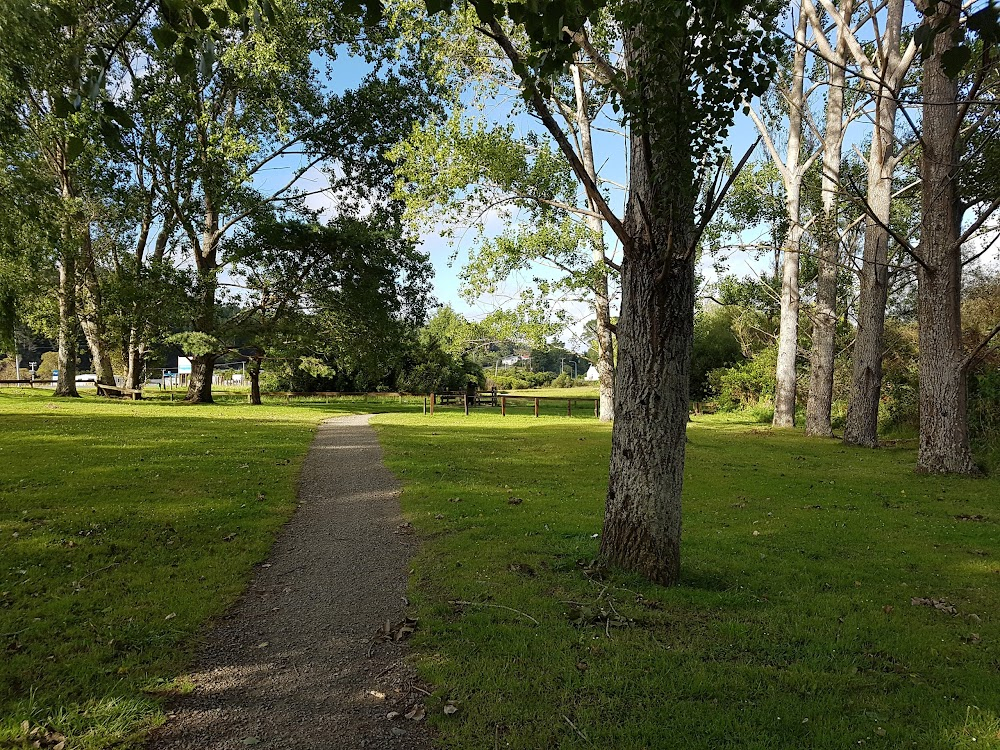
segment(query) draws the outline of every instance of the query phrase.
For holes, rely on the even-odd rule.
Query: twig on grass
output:
[[[91,576],[117,566],[121,563],[115,562],[96,570],[90,572],[83,576],[78,580],[74,582],[74,588],[78,591],[81,587],[81,583],[86,579]]]
[[[566,722],[577,734],[589,744],[593,744],[589,739],[568,717],[564,715],[563,717]]]
[[[502,605],[491,604],[487,603],[458,600],[453,600],[448,603],[457,606],[476,606],[501,609],[509,611],[520,615],[528,619],[537,625],[541,625],[539,621],[530,615],[520,610]]]

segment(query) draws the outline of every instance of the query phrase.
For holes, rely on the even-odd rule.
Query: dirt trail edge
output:
[[[423,750],[432,746],[426,722],[386,717],[393,710],[404,714],[424,698],[406,661],[404,643],[376,637],[378,629],[403,621],[409,559],[417,546],[400,513],[398,482],[384,465],[377,438],[367,415],[331,419],[321,424],[302,470],[299,488],[300,507],[276,540],[270,560],[258,570],[247,592],[208,635],[192,679],[196,690],[172,705],[167,723],[152,735],[149,750],[265,748],[350,748]]]

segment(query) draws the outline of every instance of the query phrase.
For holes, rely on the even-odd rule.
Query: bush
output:
[[[494,387],[502,391],[545,387],[553,383],[557,375],[552,372],[530,372],[525,370],[509,368],[488,376],[486,380],[486,387],[488,391]]]
[[[728,368],[718,368],[708,373],[709,390],[721,411],[731,411],[748,408],[771,400],[775,389],[775,371],[777,359],[777,347],[769,347],[747,361]]]
[[[702,401],[708,397],[711,391],[710,373],[715,370],[729,368],[746,359],[732,328],[733,314],[731,308],[720,307],[706,311],[699,311],[696,315],[695,320],[690,383],[691,400]]]
[[[551,386],[557,388],[567,388],[572,387],[574,383],[574,379],[566,373],[564,371],[552,381]]]
[[[54,351],[42,353],[39,365],[36,370],[36,378],[42,380],[51,380],[53,375],[53,371],[58,370],[59,366],[59,357],[58,352]]]

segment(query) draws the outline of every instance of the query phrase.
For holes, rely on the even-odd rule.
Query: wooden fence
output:
[[[507,416],[508,404],[516,403],[520,401],[529,401],[533,407],[533,413],[536,418],[540,416],[541,402],[566,402],[566,415],[572,417],[574,405],[581,402],[593,404],[594,416],[600,418],[600,399],[581,397],[538,396],[498,393],[483,393],[474,398],[479,399],[475,403],[472,398],[463,398],[465,393],[457,394],[452,393],[442,394],[433,393],[425,398],[424,413],[433,415],[435,406],[440,400],[441,406],[451,403],[456,395],[460,397],[466,415],[470,414],[470,406],[481,405],[489,399],[494,402],[488,405],[500,406],[501,416]]]

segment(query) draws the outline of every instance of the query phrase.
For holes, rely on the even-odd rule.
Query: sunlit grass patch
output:
[[[28,721],[32,742],[48,731],[65,734],[69,747],[98,748],[129,741],[163,720],[159,697],[188,689],[176,678],[189,664],[199,633],[243,591],[255,564],[265,559],[275,533],[294,510],[297,473],[319,420],[342,411],[361,411],[357,405],[249,407],[240,403],[193,407],[174,402],[116,402],[103,399],[53,400],[49,392],[0,393],[0,633],[0,744],[24,742],[23,722]]]
[[[1000,549],[997,532],[1000,481],[916,476],[913,451],[902,446],[872,452],[761,426],[738,415],[697,416],[689,429],[682,586],[667,590],[594,567],[606,488],[610,427],[588,419],[387,415],[377,419],[391,466],[405,482],[404,508],[425,541],[411,583],[422,626],[416,640],[422,675],[439,688],[435,700],[457,700],[462,709],[451,717],[435,711],[443,748],[684,748],[1000,747],[990,723],[1000,710],[1000,630],[995,613],[1000,597]],[[913,598],[947,602],[957,614],[918,603]]]

